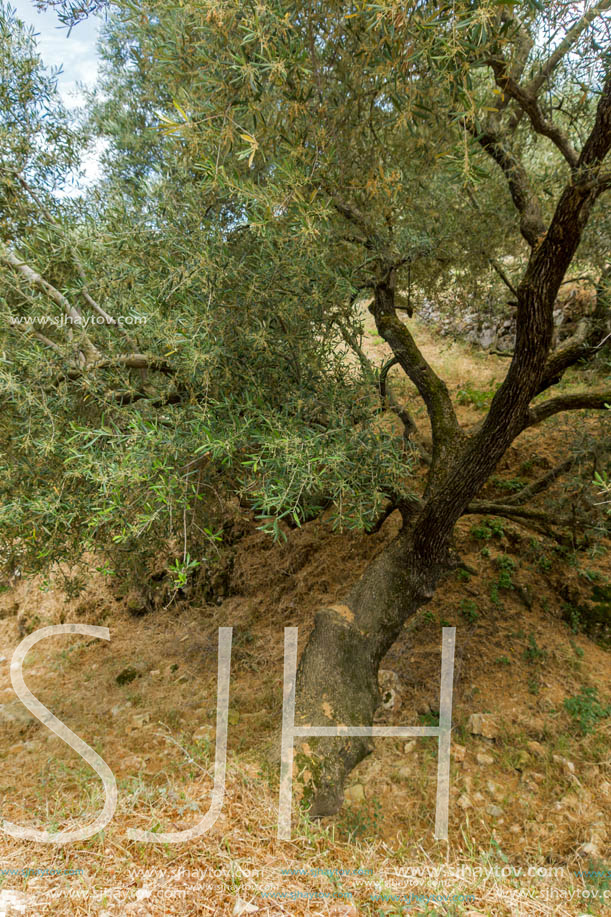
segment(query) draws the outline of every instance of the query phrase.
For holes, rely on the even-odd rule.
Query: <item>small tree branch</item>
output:
[[[64,357],[63,353],[60,346],[40,332],[34,330],[29,324],[23,325],[18,322],[10,322],[10,327],[20,331],[25,334],[29,334],[54,352],[59,356]]]
[[[87,279],[82,265],[73,246],[71,244],[70,249],[74,265],[76,269],[83,286],[80,291],[88,304],[97,314],[104,319],[105,323],[120,327],[115,319],[111,316],[92,298],[87,289]],[[32,199],[37,207],[53,230],[64,239],[66,239],[65,231],[61,225],[55,220],[50,212],[34,190],[19,173],[15,172],[14,174],[18,182],[21,186]]]
[[[389,500],[385,507],[381,511],[377,518],[366,531],[367,535],[375,534],[379,531],[386,520],[397,508],[396,504],[391,500]]]
[[[503,268],[495,258],[489,257],[488,261],[503,282],[516,298],[518,295],[517,290],[509,279]],[[468,186],[466,190],[469,199],[475,210],[480,214],[482,211],[479,203],[472,190]],[[482,253],[485,257],[486,254],[482,249]]]
[[[493,70],[496,83],[503,93],[514,99],[520,107],[528,116],[535,131],[551,140],[562,154],[572,169],[576,168],[579,157],[568,136],[556,125],[544,117],[537,100],[536,95],[528,92],[515,81],[507,71],[507,64],[505,59],[488,59],[488,64]]]
[[[375,368],[372,363],[359,344],[355,336],[341,319],[336,319],[337,324],[345,341],[357,356],[364,374],[369,382],[373,385],[377,387],[377,381]],[[351,306],[356,298],[356,296],[352,298]]]
[[[572,518],[568,516],[564,517],[556,514],[552,516],[541,510],[531,509],[505,504],[483,501],[476,501],[469,504],[464,511],[462,515],[497,515],[512,519],[524,519],[542,522],[551,526],[571,526],[573,522]]]
[[[77,328],[84,329],[84,322],[79,311],[72,306],[65,296],[25,262],[0,243],[0,261],[14,269],[31,285],[38,288],[60,307],[64,313]],[[81,345],[86,356],[86,362],[92,362],[100,358],[100,353],[83,330]]]
[[[431,467],[431,477],[441,476],[449,465],[450,455],[455,453],[457,443],[464,439],[446,383],[436,374],[424,357],[408,328],[397,316],[394,303],[395,289],[395,270],[391,268],[384,279],[376,285],[373,303],[369,307],[375,319],[379,333],[389,345],[400,366],[415,385],[425,403],[431,424],[433,440],[433,453]]]
[[[411,435],[418,433],[418,428],[408,409],[399,404],[387,387],[387,378],[389,370],[395,365],[399,363],[398,358],[394,357],[382,367],[380,372],[379,385],[381,399],[383,407],[386,407],[396,414],[403,424],[405,441],[408,441]]]
[[[337,212],[354,225],[358,227],[364,234],[364,239],[357,240],[369,248],[372,248],[376,237],[366,217],[358,208],[342,199],[335,193],[331,193],[330,196],[331,201]]]
[[[611,8],[611,0],[602,0],[584,14],[567,32],[564,38],[553,52],[541,66],[538,73],[532,78],[525,88],[529,94],[536,97],[546,81],[565,56],[570,52],[585,29],[602,13]]]
[[[412,435],[418,436],[419,432],[417,426],[410,413],[407,409],[398,404],[391,392],[387,391],[386,381],[388,370],[399,361],[394,357],[381,368],[378,381],[376,370],[354,336],[342,321],[338,321],[338,325],[345,340],[358,357],[365,376],[369,381],[379,389],[382,407],[391,410],[400,418],[404,428],[404,438],[407,443]]]
[[[517,290],[511,282],[503,269],[496,259],[493,258],[489,258],[489,262],[490,264],[503,282],[513,294],[517,299]]]
[[[542,512],[537,519],[523,516],[511,511],[511,507],[492,503],[477,503],[469,506],[462,515],[490,515],[505,518],[544,537],[549,538],[564,546],[574,546],[573,540],[569,535],[554,530],[553,525],[559,524],[563,527],[572,527],[574,520],[567,518],[558,523],[556,517],[552,517]],[[480,513],[478,507],[484,509],[484,512]],[[472,508],[477,511],[472,512]]]
[[[510,497],[506,501],[506,505],[518,506],[527,502],[534,496],[544,491],[556,481],[562,474],[570,469],[575,462],[575,458],[572,456],[557,465],[545,474]]]
[[[62,381],[66,379],[76,379],[81,377],[86,373],[94,370],[124,367],[128,369],[146,370],[157,371],[169,376],[174,375],[176,371],[166,360],[160,358],[137,353],[117,357],[100,359],[90,363],[85,368],[73,368],[55,381]]]

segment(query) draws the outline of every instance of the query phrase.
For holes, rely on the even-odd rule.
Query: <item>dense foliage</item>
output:
[[[276,533],[281,517],[298,522],[331,503],[337,525],[373,526],[385,499],[409,500],[414,452],[398,425],[381,420],[379,373],[362,352],[363,303],[389,270],[409,312],[420,297],[438,298],[447,309],[475,299],[504,302],[530,255],[504,178],[481,138],[513,117],[512,137],[549,219],[568,170],[557,144],[537,131],[498,86],[492,62],[500,52],[535,82],[549,51],[577,20],[572,4],[557,2],[377,3],[189,0],[180,4],[155,1],[109,5],[101,47],[104,63],[101,85],[79,125],[68,117],[26,31],[5,5],[0,6],[2,88],[0,105],[0,306],[2,310],[0,536],[6,570],[42,568],[55,559],[71,566],[90,549],[108,557],[108,569],[138,568],[157,547],[167,546],[178,580],[213,554],[221,537],[225,501],[235,493]],[[541,110],[556,113],[565,143],[579,145],[592,121],[609,58],[599,52],[610,23],[602,17],[546,78]],[[77,167],[84,142],[103,139],[103,179],[77,199],[58,193]],[[599,203],[578,255],[585,270],[597,281],[608,257],[609,215]],[[65,19],[73,21],[102,4],[57,4]]]

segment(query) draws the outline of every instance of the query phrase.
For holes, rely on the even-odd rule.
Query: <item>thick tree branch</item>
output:
[[[538,197],[531,186],[525,168],[501,134],[490,130],[480,130],[471,123],[465,122],[466,126],[478,142],[504,173],[514,205],[520,217],[520,232],[533,249],[545,233],[545,225]]]
[[[523,425],[523,429],[533,426],[560,412],[587,409],[602,409],[611,404],[611,389],[605,391],[570,393],[546,400],[530,408]]]
[[[398,318],[395,308],[395,269],[391,268],[384,279],[376,285],[374,299],[369,308],[375,319],[378,332],[389,345],[400,366],[415,385],[425,403],[431,424],[433,440],[433,451],[431,467],[431,479],[440,476],[448,467],[450,455],[454,455],[458,444],[464,440],[464,434],[459,425],[446,383],[437,375],[422,354],[407,326]]]

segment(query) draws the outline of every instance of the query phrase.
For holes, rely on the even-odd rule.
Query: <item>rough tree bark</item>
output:
[[[560,360],[550,352],[553,329],[553,309],[558,290],[575,253],[594,202],[606,185],[596,179],[611,144],[611,82],[608,78],[601,96],[593,128],[572,170],[548,227],[542,225],[539,204],[514,156],[489,133],[479,131],[480,144],[505,173],[513,200],[522,220],[522,232],[532,248],[530,258],[518,290],[517,337],[514,355],[506,376],[481,427],[469,436],[461,430],[446,386],[424,359],[406,326],[397,317],[394,299],[394,265],[383,265],[371,308],[379,332],[389,345],[402,368],[416,386],[427,407],[433,435],[433,453],[425,495],[416,513],[403,510],[404,525],[399,534],[374,560],[341,604],[320,610],[298,666],[296,687],[296,725],[371,725],[379,701],[377,675],[380,662],[398,636],[406,620],[431,599],[443,575],[452,567],[451,542],[454,525],[480,490],[513,440],[534,420],[530,403],[536,394],[557,380]],[[350,771],[373,749],[371,738],[309,738],[297,762],[306,764],[313,817],[335,813],[342,805],[344,780]],[[565,409],[557,398],[549,413]]]

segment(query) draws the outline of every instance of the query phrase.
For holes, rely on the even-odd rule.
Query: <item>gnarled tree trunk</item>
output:
[[[444,563],[434,563],[414,551],[409,530],[403,529],[393,541],[376,557],[342,604],[321,609],[316,616],[315,626],[300,661],[296,683],[296,725],[371,725],[379,701],[377,673],[381,660],[397,638],[405,621],[433,596],[438,581],[444,570]],[[331,814],[341,808],[345,776],[374,748],[370,738],[353,737],[348,739],[334,738],[308,739],[309,774],[315,775],[314,795],[310,814],[316,816]]]

